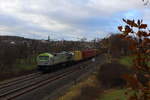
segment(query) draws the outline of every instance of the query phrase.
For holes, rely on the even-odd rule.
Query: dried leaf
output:
[[[137,27],[139,26],[135,23],[133,23],[134,28],[135,27]]]
[[[146,50],[146,53],[149,54],[150,54],[150,50]]]
[[[147,41],[145,42],[150,43],[150,38],[145,38],[144,41]]]
[[[120,26],[118,28],[121,32],[123,28],[124,27]]]
[[[128,23],[131,27],[132,26],[134,22],[130,20],[127,20],[127,25]]]
[[[123,76],[123,77],[128,83],[132,88],[137,89],[140,87],[140,84],[136,76],[134,75],[135,76],[126,74],[124,75]]]
[[[117,36],[121,38],[124,39],[125,37],[125,35],[124,34],[121,34]]]
[[[127,20],[127,24],[131,26],[132,27],[138,27],[138,26],[135,22],[134,20]]]
[[[132,30],[130,27],[131,26],[126,25],[125,28],[125,32],[123,33],[127,34],[133,31]]]
[[[145,77],[150,79],[150,75],[148,74],[144,74]]]
[[[147,28],[147,24],[141,24],[139,28],[142,29],[143,29]]]
[[[134,45],[130,45],[129,48],[130,50],[135,51],[136,51],[136,46]]]

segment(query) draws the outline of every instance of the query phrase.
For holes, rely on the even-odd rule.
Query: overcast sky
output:
[[[0,0],[0,35],[10,35],[21,36],[29,38],[42,39],[47,39],[48,35],[53,39],[64,39],[71,40],[69,39],[75,40],[84,37],[91,39],[98,37],[102,38],[108,35],[108,33],[113,32],[118,32],[117,27],[117,26],[122,25],[122,18],[138,19],[142,19],[148,24],[150,24],[150,5],[144,6],[142,2],[142,0]]]

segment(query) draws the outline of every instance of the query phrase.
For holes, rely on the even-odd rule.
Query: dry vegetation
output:
[[[91,100],[95,98],[96,99],[101,93],[100,87],[98,87],[97,83],[98,85],[98,83],[96,79],[96,77],[93,73],[93,75],[91,75],[88,79],[84,80],[76,85],[75,85],[69,89],[67,93],[63,96],[58,98],[58,100]]]

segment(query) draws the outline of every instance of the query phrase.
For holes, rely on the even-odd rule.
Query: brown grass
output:
[[[97,97],[99,97],[100,91],[99,86],[98,88],[98,83],[96,79],[96,76],[95,75],[91,75],[88,79],[84,80],[78,84],[73,86],[74,87],[71,87],[65,95],[57,99],[60,100],[93,100]]]

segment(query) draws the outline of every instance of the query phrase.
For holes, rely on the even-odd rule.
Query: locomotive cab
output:
[[[53,60],[54,56],[52,54],[48,53],[44,53],[40,54],[37,58],[37,62],[38,68],[40,71],[42,68],[46,68],[45,69],[49,67],[49,66],[53,64]]]

